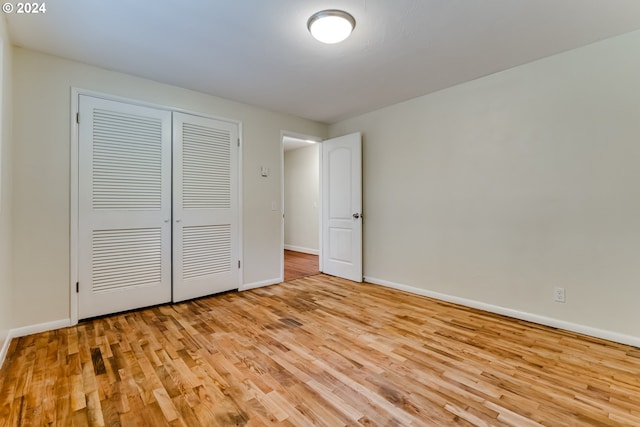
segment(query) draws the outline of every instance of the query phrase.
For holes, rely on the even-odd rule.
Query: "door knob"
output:
[[[358,213],[355,213],[351,216],[353,216],[353,218],[357,219],[361,217],[362,216]]]

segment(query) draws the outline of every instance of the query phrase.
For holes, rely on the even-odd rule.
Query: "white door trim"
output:
[[[198,112],[176,107],[148,102],[71,86],[70,121],[70,248],[70,281],[69,285],[70,299],[70,325],[78,325],[78,307],[79,301],[75,286],[78,282],[78,242],[79,234],[78,230],[79,220],[79,138],[77,116],[79,112],[79,96],[84,95],[146,107],[188,114],[237,124],[240,147],[238,154],[238,195],[239,199],[238,214],[238,257],[243,261],[243,155],[244,140],[243,135],[243,121]],[[243,284],[244,261],[239,271],[239,287]]]

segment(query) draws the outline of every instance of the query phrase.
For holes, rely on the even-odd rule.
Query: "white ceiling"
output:
[[[59,56],[323,122],[330,123],[593,42],[640,28],[640,0],[268,0],[53,0],[46,2],[46,13],[38,15],[6,14],[11,40],[16,45]],[[313,39],[306,30],[306,21],[315,11],[337,7],[351,13],[357,21],[356,29],[347,41],[338,45],[324,45]]]

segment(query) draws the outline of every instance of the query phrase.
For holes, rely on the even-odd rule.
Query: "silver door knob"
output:
[[[355,213],[351,216],[353,216],[353,218],[357,219],[361,217],[362,216],[358,213]]]

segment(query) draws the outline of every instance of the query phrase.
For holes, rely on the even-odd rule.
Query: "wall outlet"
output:
[[[565,288],[560,287],[556,287],[555,289],[554,287],[554,301],[557,302],[561,303],[565,303]]]

